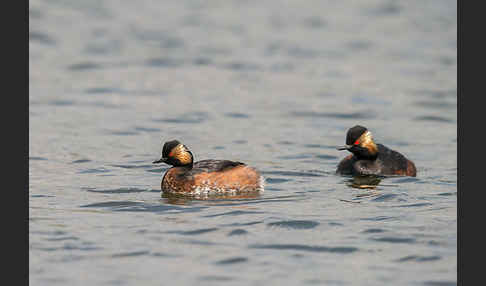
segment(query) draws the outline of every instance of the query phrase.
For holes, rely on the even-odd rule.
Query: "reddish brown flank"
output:
[[[190,177],[178,176],[184,170],[177,168],[173,168],[168,170],[162,182],[162,190],[168,190],[171,192],[188,193],[197,191],[196,188],[204,189],[205,188],[218,189],[222,191],[234,190],[236,191],[255,190],[260,188],[260,174],[253,168],[244,165],[240,165],[229,169],[217,172],[206,172],[198,173]]]
[[[413,162],[409,160],[407,160],[407,171],[406,175],[414,177],[416,176],[416,168]]]
[[[415,177],[416,175],[416,168],[413,162],[409,160],[407,160],[407,167],[405,170],[401,169],[396,171],[395,172],[396,175],[407,176]]]
[[[228,189],[242,190],[243,189],[257,189],[260,183],[259,180],[260,176],[256,170],[252,168],[245,165],[241,165],[221,172],[201,173],[194,176],[195,185],[203,185],[208,184],[209,186],[213,186],[217,188]]]
[[[188,180],[184,180],[184,182],[180,182],[177,178],[181,175],[183,174],[183,169],[179,168],[170,168],[165,174],[162,180],[161,185],[161,190],[163,191],[184,192],[184,188],[185,189],[190,186],[190,181]]]

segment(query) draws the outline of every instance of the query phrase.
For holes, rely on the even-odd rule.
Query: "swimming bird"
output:
[[[381,144],[376,144],[370,131],[365,127],[357,125],[348,130],[346,138],[346,145],[337,147],[338,150],[347,150],[352,153],[341,161],[338,166],[336,172],[343,175],[387,175],[416,176],[416,168],[413,162],[400,153]]]
[[[166,141],[163,146],[162,151],[162,158],[153,162],[154,164],[159,163],[165,163],[172,166],[164,175],[161,184],[161,192],[187,194],[216,193],[230,193],[256,191],[264,191],[264,177],[254,168],[246,165],[245,163],[227,160],[216,160],[210,159],[193,162],[193,154],[186,146],[177,140]]]

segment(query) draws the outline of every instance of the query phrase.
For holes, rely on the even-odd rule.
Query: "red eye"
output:
[[[359,143],[359,139],[355,141],[354,144],[355,145],[359,145],[360,141]]]

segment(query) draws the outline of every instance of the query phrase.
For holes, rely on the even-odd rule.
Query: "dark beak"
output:
[[[154,161],[153,164],[161,163],[165,163],[167,159],[168,158],[161,158],[161,159]]]
[[[345,145],[343,146],[339,146],[335,148],[338,150],[348,150],[352,148],[354,146],[352,145]]]

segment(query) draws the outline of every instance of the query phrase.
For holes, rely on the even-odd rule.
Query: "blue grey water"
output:
[[[457,285],[457,1],[380,1],[118,1],[30,0],[29,5],[29,273],[30,285]],[[260,195],[199,200],[160,196],[160,181],[167,166],[150,163],[160,157],[162,142],[177,138],[190,148],[197,160],[214,158],[242,161],[260,170],[266,178],[265,192]],[[368,182],[335,175],[336,164],[349,153],[334,148],[344,143],[347,129],[358,123],[369,128],[376,140],[414,160],[418,170],[417,178],[397,177]]]

